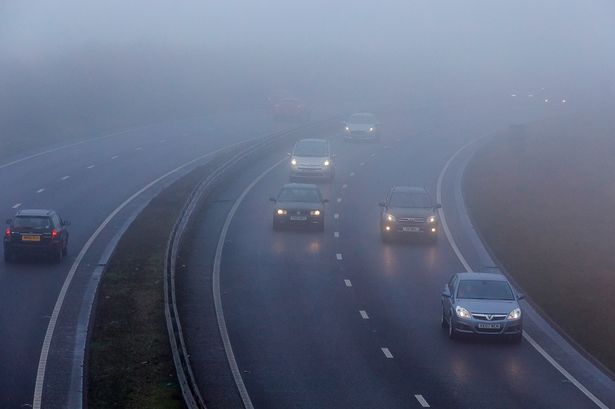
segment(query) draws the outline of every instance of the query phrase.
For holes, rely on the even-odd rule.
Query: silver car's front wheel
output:
[[[448,327],[448,323],[445,316],[444,307],[442,307],[441,320],[441,326],[442,328],[446,328]]]
[[[448,324],[448,334],[450,339],[456,339],[458,334],[457,333],[456,329],[455,331],[452,315],[450,321]]]

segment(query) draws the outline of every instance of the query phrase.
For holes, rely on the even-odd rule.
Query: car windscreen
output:
[[[321,198],[318,190],[311,188],[283,188],[280,193],[277,200],[281,202],[312,202],[317,203],[321,202]]]
[[[13,228],[24,229],[46,230],[51,228],[51,221],[49,217],[45,216],[19,216],[14,219],[13,224]]]
[[[321,157],[328,156],[328,151],[326,142],[322,141],[302,141],[297,143],[294,149],[293,154],[300,157]]]
[[[394,191],[391,196],[389,205],[392,207],[409,208],[432,208],[433,206],[432,202],[430,198],[426,193],[418,192],[414,192]]]
[[[375,123],[375,119],[373,115],[367,114],[354,114],[356,115],[352,115],[349,119],[348,122],[354,124],[373,124]]]
[[[461,280],[458,287],[457,294],[457,298],[464,299],[475,299],[498,300],[514,300],[514,296],[510,286],[506,281],[488,280]]]

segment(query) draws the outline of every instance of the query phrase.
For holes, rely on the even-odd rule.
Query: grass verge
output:
[[[164,314],[164,264],[167,240],[180,212],[193,188],[227,156],[223,155],[210,163],[196,169],[167,188],[151,202],[135,220],[123,236],[104,274],[98,290],[88,350],[88,390],[87,395],[88,407],[93,409],[114,408],[133,409],[158,408],[179,409],[185,407],[172,358]]]
[[[574,340],[611,370],[615,372],[615,326],[609,324],[615,320],[611,299],[615,291],[615,253],[612,248],[615,238],[615,164],[615,126],[606,118],[571,118],[510,129],[510,133],[492,141],[480,150],[469,164],[464,179],[464,194],[470,213],[486,241],[496,256],[536,304]]]

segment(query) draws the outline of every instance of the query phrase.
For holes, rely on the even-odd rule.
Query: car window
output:
[[[49,217],[45,216],[19,216],[14,219],[14,228],[25,228],[42,230],[46,230],[51,228],[51,221]]]
[[[328,147],[326,142],[320,141],[301,141],[296,144],[293,152],[295,156],[308,157],[319,157],[328,156]]]
[[[285,202],[320,202],[321,200],[320,194],[317,189],[309,188],[283,188],[278,197],[278,201]]]
[[[415,192],[395,191],[391,193],[390,204],[391,207],[412,208],[432,208],[433,206],[432,202],[429,196],[425,193],[419,192]]]
[[[54,225],[56,228],[60,228],[61,226],[61,221],[58,215],[56,214],[52,216],[52,220]]]
[[[495,280],[460,280],[457,292],[457,298],[464,299],[478,299],[501,300],[514,300],[514,296],[512,290],[507,282]]]

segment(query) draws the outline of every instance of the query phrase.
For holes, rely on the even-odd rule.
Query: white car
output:
[[[344,132],[345,140],[356,140],[379,141],[380,137],[380,124],[374,115],[370,113],[355,113],[348,118],[344,123]]]
[[[333,155],[331,152],[329,141],[324,139],[319,139],[312,138],[300,140],[296,143],[290,156],[290,177],[291,181],[302,179],[319,179],[332,180],[334,176]]]

